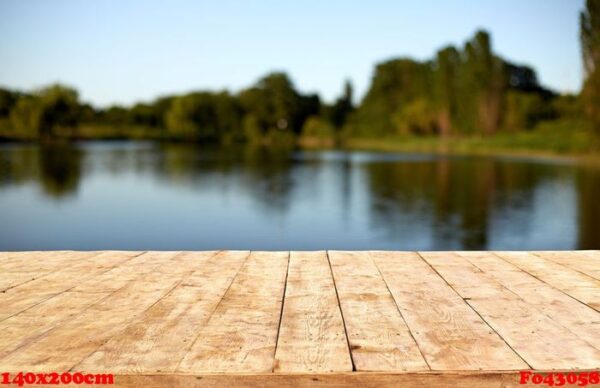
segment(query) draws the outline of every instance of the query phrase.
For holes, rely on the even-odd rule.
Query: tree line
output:
[[[461,47],[448,46],[439,50],[433,59],[419,62],[408,58],[392,59],[376,65],[368,92],[359,104],[355,104],[352,85],[347,81],[339,98],[332,103],[324,103],[317,94],[301,94],[285,73],[270,73],[251,86],[237,93],[200,91],[187,94],[161,97],[150,103],[139,103],[129,107],[115,106],[100,110],[80,101],[76,90],[62,85],[53,85],[31,93],[0,89],[0,138],[11,139],[48,140],[59,138],[141,138],[196,141],[292,143],[297,137],[338,140],[351,137],[375,137],[405,135],[432,135],[436,136],[474,135],[489,136],[499,132],[525,131],[534,128],[539,121],[586,115],[588,123],[600,133],[600,0],[587,0],[586,8],[581,15],[581,39],[586,81],[580,95],[560,95],[540,85],[533,68],[512,63],[493,53],[490,34],[480,30]]]

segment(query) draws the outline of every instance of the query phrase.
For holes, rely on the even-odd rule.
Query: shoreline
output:
[[[317,144],[311,141],[307,142],[299,141],[299,147],[303,149],[319,150],[320,149],[357,151],[396,152],[440,155],[445,156],[475,156],[509,158],[520,158],[539,161],[569,163],[600,168],[600,152],[588,152],[584,153],[570,152],[560,152],[537,149],[533,148],[509,149],[498,147],[492,147],[476,149],[459,144],[453,144],[438,139],[437,144],[415,144],[414,142],[400,143],[396,140],[350,139],[338,145],[324,144]],[[464,139],[453,139],[459,142]]]
[[[35,145],[81,144],[105,142],[109,143],[118,142],[172,144],[183,144],[205,146],[230,147],[241,146],[272,147],[294,147],[304,150],[325,150],[364,151],[394,153],[406,153],[429,154],[445,156],[473,156],[511,158],[520,158],[538,161],[567,163],[600,168],[600,152],[560,152],[534,148],[516,147],[512,149],[490,145],[478,147],[468,143],[479,141],[485,142],[487,139],[475,138],[462,138],[440,139],[425,138],[391,139],[347,139],[338,143],[330,139],[320,139],[300,138],[292,145],[288,144],[276,145],[266,143],[229,143],[194,141],[181,141],[169,139],[154,139],[110,137],[112,138],[96,138],[60,139],[47,143],[36,140],[12,139],[0,139],[0,146],[22,144]]]

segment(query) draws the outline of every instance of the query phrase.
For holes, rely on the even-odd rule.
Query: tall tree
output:
[[[20,97],[11,112],[11,122],[16,131],[28,137],[37,137],[43,140],[47,140],[57,136],[72,136],[77,126],[79,120],[80,106],[78,100],[78,93],[73,89],[59,85],[54,85],[45,88],[30,96],[26,95]]]
[[[585,71],[585,80],[582,95],[586,113],[595,129],[600,133],[600,0],[587,0],[585,9],[580,16],[580,29],[583,60]]]
[[[363,136],[377,136],[402,133],[407,133],[420,126],[422,122],[430,120],[419,116],[421,112],[432,112],[427,105],[430,99],[431,83],[430,63],[423,63],[404,58],[391,60],[378,64],[375,70],[371,85],[366,95],[356,113],[352,118],[351,129],[354,135]],[[419,120],[411,120],[415,118]]]
[[[336,101],[331,108],[331,121],[336,129],[340,129],[345,123],[349,114],[354,110],[353,103],[353,88],[351,82],[348,80],[345,81],[343,95],[339,98]]]
[[[0,88],[0,119],[4,118],[9,116],[11,110],[17,102],[18,98],[18,93],[11,91],[6,89]]]
[[[438,107],[439,112],[438,117],[438,124],[441,136],[449,136],[456,118],[458,101],[458,74],[461,63],[460,54],[455,47],[450,46],[443,49],[438,52],[436,62],[434,66],[435,70],[435,97]]]
[[[225,92],[219,93],[197,92],[185,95],[174,99],[169,110],[165,113],[165,121],[170,135],[174,137],[207,140],[215,140],[224,138],[225,135],[232,135],[241,127],[240,109],[235,99]]]
[[[466,90],[464,90],[465,97],[471,102],[470,107],[477,116],[474,125],[476,130],[482,130],[484,134],[493,134],[497,129],[499,125],[501,114],[501,105],[503,89],[505,82],[503,78],[504,73],[502,61],[493,54],[491,44],[491,40],[489,34],[484,31],[478,31],[473,39],[468,42],[465,47],[465,62],[464,71],[466,72],[465,81]]]
[[[254,86],[242,92],[239,97],[246,115],[244,119],[246,127],[251,127],[251,132],[259,132],[263,133],[277,131],[283,132],[300,133],[303,123],[308,116],[318,113],[320,103],[317,95],[302,96],[296,91],[292,82],[285,73],[271,73],[263,78]]]

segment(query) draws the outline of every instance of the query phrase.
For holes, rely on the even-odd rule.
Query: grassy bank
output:
[[[543,122],[533,130],[529,131],[510,133],[503,133],[488,137],[473,136],[469,137],[455,137],[445,138],[421,136],[401,136],[369,139],[365,138],[349,138],[339,143],[344,149],[364,150],[420,152],[430,152],[450,154],[501,155],[556,156],[568,156],[600,163],[600,138],[580,121],[567,120]],[[303,142],[304,145],[311,146],[310,142]]]

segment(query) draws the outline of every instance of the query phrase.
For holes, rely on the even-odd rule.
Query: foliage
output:
[[[334,127],[339,130],[343,127],[347,120],[350,114],[354,111],[353,98],[353,88],[351,83],[348,79],[344,85],[344,91],[342,96],[338,99],[334,103],[329,110],[329,120]]]
[[[346,80],[340,97],[330,104],[322,102],[317,95],[300,93],[286,74],[281,72],[267,74],[250,87],[237,93],[198,91],[182,95],[164,96],[152,101],[128,106],[113,106],[101,109],[79,102],[77,91],[57,84],[29,94],[0,89],[0,138],[39,140],[50,140],[56,138],[142,138],[208,142],[293,143],[296,137],[319,139],[321,143],[335,143],[344,139],[405,137],[417,135],[423,137],[440,136],[444,139],[467,136],[480,137],[493,137],[498,134],[530,131],[542,122],[560,119],[577,119],[584,110],[592,125],[600,130],[600,73],[598,65],[599,51],[599,0],[587,0],[587,8],[581,17],[581,37],[587,78],[581,96],[560,96],[540,86],[535,71],[529,67],[508,62],[494,53],[490,36],[486,31],[479,31],[461,47],[448,46],[440,49],[431,61],[418,61],[407,58],[391,59],[377,64],[368,91],[361,102],[355,106],[352,85]]]
[[[426,95],[430,91],[429,66],[410,59],[395,59],[377,65],[370,89],[355,114],[350,119],[350,131],[357,136],[380,136],[397,132],[397,126],[394,122],[394,118],[401,114],[400,110],[407,104]]]
[[[512,90],[506,93],[504,104],[505,108],[505,112],[503,120],[503,128],[509,131],[516,131],[532,129],[536,124],[546,118],[549,118],[552,114],[552,108],[543,98],[540,94],[536,93],[526,92]]]
[[[10,112],[10,120],[11,128],[17,137],[30,138],[38,138],[45,140],[59,136],[72,136],[78,124],[80,113],[77,91],[60,85],[54,85],[36,92],[32,95],[22,95],[16,101]]]
[[[475,136],[453,137],[440,140],[437,136],[401,136],[396,135],[377,138],[347,138],[344,147],[352,149],[367,149],[385,151],[427,152],[438,152],[459,154],[584,154],[595,155],[594,162],[598,160],[600,153],[600,138],[591,131],[587,122],[578,117],[577,119],[560,119],[541,122],[529,131],[508,132],[502,131],[490,136]]]
[[[176,138],[192,139],[215,140],[220,138],[226,134],[231,134],[236,132],[240,128],[241,120],[241,109],[236,100],[226,92],[215,94],[203,92],[204,93],[194,93],[175,98],[166,113],[165,120],[169,135]]]
[[[335,127],[332,123],[317,116],[310,116],[305,122],[302,131],[302,136],[306,138],[327,139],[331,139],[335,137],[336,131]]]
[[[289,131],[295,134],[300,133],[304,121],[309,115],[317,113],[319,109],[319,100],[317,96],[302,96],[295,89],[289,78],[283,73],[273,73],[261,79],[257,85],[242,92],[239,98],[245,114],[252,116],[253,125],[252,136],[256,136],[258,131],[263,135],[274,130]],[[256,131],[257,127],[261,129]]]
[[[463,134],[479,134],[490,135],[498,131],[505,120],[507,128],[518,127],[529,128],[540,119],[549,116],[540,112],[539,104],[547,104],[547,98],[551,93],[540,87],[534,71],[530,68],[509,63],[494,55],[489,34],[479,30],[472,39],[467,42],[462,50],[450,46],[440,49],[432,62],[418,62],[408,59],[396,59],[379,64],[376,68],[371,87],[361,105],[351,119],[349,126],[350,135],[368,137],[375,136],[417,134],[438,134],[444,136]],[[522,100],[527,103],[526,109],[517,109],[516,105]],[[516,90],[529,93],[527,95],[510,93]]]
[[[585,69],[586,77],[582,93],[582,98],[584,103],[585,111],[590,121],[598,133],[600,133],[600,0],[586,0],[586,8],[580,17],[581,40],[583,59]]]
[[[18,99],[19,95],[18,93],[5,89],[0,88],[0,119],[4,119],[8,117],[11,111],[15,105]]]

